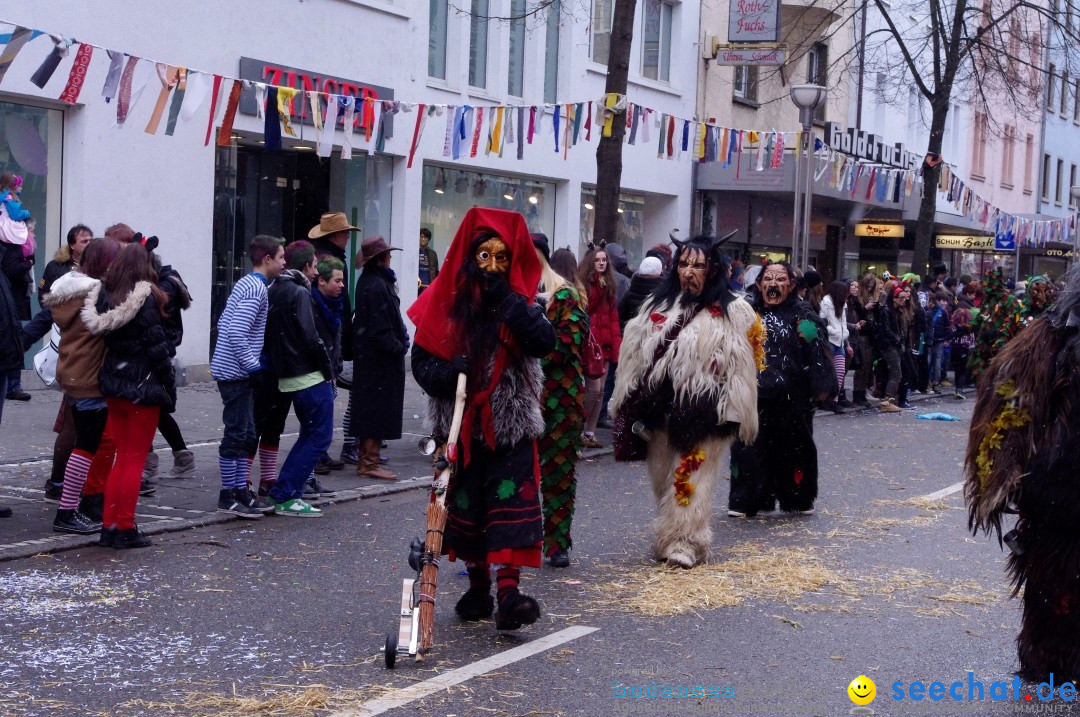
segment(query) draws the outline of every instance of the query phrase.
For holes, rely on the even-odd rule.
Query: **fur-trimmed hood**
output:
[[[85,300],[81,315],[84,322],[90,331],[96,335],[103,335],[121,328],[133,320],[138,313],[146,299],[151,295],[152,287],[148,281],[139,281],[127,297],[118,305],[102,313],[98,312],[96,305],[101,289],[100,284],[89,291]]]
[[[67,263],[73,261],[71,247],[65,243],[57,250],[53,257],[53,260],[60,263]]]
[[[85,275],[76,271],[72,271],[58,278],[53,284],[50,292],[41,296],[41,302],[43,306],[50,308],[57,306],[73,299],[84,299],[89,292],[100,285],[100,281]]]

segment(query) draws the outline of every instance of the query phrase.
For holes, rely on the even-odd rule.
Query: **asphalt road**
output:
[[[963,418],[959,423],[916,420],[913,414],[852,414],[816,422],[822,470],[821,492],[815,516],[731,519],[721,495],[714,515],[714,553],[709,565],[688,573],[659,567],[649,559],[649,525],[654,509],[642,466],[599,458],[581,465],[572,567],[526,572],[522,588],[542,601],[541,622],[516,634],[497,634],[492,623],[461,624],[451,609],[468,582],[445,562],[439,586],[435,650],[420,666],[404,659],[390,672],[381,663],[384,634],[395,627],[408,541],[422,531],[424,494],[417,491],[330,506],[325,519],[230,523],[160,536],[152,549],[122,553],[89,547],[0,564],[0,715],[362,715],[430,689],[432,693],[384,713],[393,715],[846,714],[853,708],[846,686],[861,673],[877,683],[874,714],[1020,714],[1037,702],[972,702],[892,700],[894,683],[967,680],[1012,682],[1020,604],[1009,596],[997,541],[969,535],[959,492],[928,501],[921,498],[958,483],[971,404],[940,401],[921,405]],[[711,688],[714,698],[650,698],[652,687]],[[1067,715],[1071,706],[1057,700],[1048,705]],[[568,640],[542,651],[544,638]],[[476,663],[504,654],[508,664]]]

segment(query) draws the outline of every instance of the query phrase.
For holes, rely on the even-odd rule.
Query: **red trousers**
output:
[[[142,471],[157,427],[160,407],[138,405],[123,399],[107,398],[108,416],[105,432],[111,438],[116,451],[116,458],[106,482],[103,527],[121,530],[133,529],[135,525],[135,512],[138,499]]]

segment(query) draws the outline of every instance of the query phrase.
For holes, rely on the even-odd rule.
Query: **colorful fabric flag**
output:
[[[64,89],[58,99],[70,105],[76,104],[84,83],[93,52],[93,45],[81,44],[77,53]]]

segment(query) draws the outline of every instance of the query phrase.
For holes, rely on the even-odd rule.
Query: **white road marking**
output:
[[[946,497],[963,489],[964,482],[959,482],[924,496],[923,499],[929,501],[935,501]]]
[[[403,706],[473,678],[493,671],[597,631],[596,627],[575,626],[547,635],[536,640],[453,670],[428,680],[413,684],[400,690],[396,695],[370,700],[357,708],[335,713],[330,717],[373,717]]]

